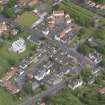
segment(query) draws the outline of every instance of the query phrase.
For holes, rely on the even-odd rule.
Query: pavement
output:
[[[35,96],[29,98],[23,101],[25,102],[22,103],[17,105],[35,105],[35,103],[39,100],[43,99],[45,97],[51,96],[53,94],[62,89],[66,86],[66,82],[64,81],[62,81],[62,82],[54,86],[49,88],[45,91]]]

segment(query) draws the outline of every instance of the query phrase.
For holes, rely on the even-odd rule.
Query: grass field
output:
[[[16,105],[16,104],[18,100],[18,98],[17,100],[15,96],[13,96],[1,88],[0,89],[0,105]]]
[[[29,46],[31,45],[28,45],[26,51],[18,55],[16,53],[12,52],[11,53],[8,49],[9,47],[9,43],[5,42],[3,42],[3,43],[0,47],[0,75],[4,73],[13,65],[19,63],[19,61],[20,61],[30,54],[32,51],[31,47]]]
[[[30,12],[24,12],[23,14],[18,16],[16,20],[16,21],[20,26],[25,27],[30,27],[38,18],[38,17],[34,15]]]

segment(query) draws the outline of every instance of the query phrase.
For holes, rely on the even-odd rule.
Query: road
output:
[[[25,102],[22,103],[17,105],[35,105],[35,103],[39,100],[44,98],[45,97],[50,96],[58,91],[62,89],[66,86],[66,82],[64,81],[62,81],[62,82],[54,86],[49,88],[45,91],[35,96],[29,98],[23,101]]]

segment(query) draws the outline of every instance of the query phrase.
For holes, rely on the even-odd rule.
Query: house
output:
[[[71,19],[69,14],[68,14],[66,15],[65,16],[65,20],[67,25],[71,23],[72,21],[72,19]]]
[[[18,34],[19,30],[15,29],[13,29],[12,31],[11,29],[11,33],[14,37],[15,36]]]
[[[21,38],[18,38],[20,39],[12,43],[10,50],[11,50],[16,53],[21,53],[25,51],[26,49],[26,47],[25,40]]]
[[[46,76],[50,74],[50,70],[48,70],[44,68],[43,69],[36,71],[36,74],[35,72],[34,78],[38,81],[39,81],[43,80]]]
[[[64,11],[65,10],[62,10],[58,11],[53,11],[53,15],[55,19],[59,18],[57,19],[64,17],[65,16]]]
[[[8,90],[10,93],[15,94],[19,92],[21,90],[17,88],[17,86],[13,83],[12,83],[11,79],[15,76],[17,72],[17,68],[16,67],[12,67],[0,80],[0,86],[1,86]]]
[[[48,30],[50,29],[46,28],[42,30],[42,32],[46,37],[48,35],[50,31]]]
[[[99,93],[104,94],[105,94],[105,86],[103,89],[102,87],[99,91]]]
[[[99,53],[95,52],[94,53],[90,53],[89,55],[89,59],[97,65],[98,64],[102,61],[102,57]]]
[[[53,86],[59,84],[61,82],[62,82],[63,79],[57,75],[50,75],[52,76],[48,77],[46,82],[48,85],[52,85]]]
[[[10,93],[15,94],[21,91],[20,90],[20,89],[17,88],[15,84],[14,84],[10,81],[6,81],[2,83],[2,87],[5,87]]]
[[[73,80],[69,80],[68,87],[72,89],[73,90],[74,90],[79,87],[82,86],[83,82],[83,80],[81,79],[71,79]]]
[[[16,73],[17,72],[17,68],[15,67],[11,67],[11,69],[0,79],[3,83],[3,81],[7,81],[11,79]]]
[[[53,28],[56,24],[62,23],[66,24],[70,24],[72,21],[69,15],[67,15],[69,14],[65,15],[64,10],[61,10],[57,11],[53,11],[53,13],[47,18],[49,27]]]
[[[1,21],[3,22],[0,22],[0,35],[3,35],[1,34],[5,32],[8,31],[8,27],[5,21]]]

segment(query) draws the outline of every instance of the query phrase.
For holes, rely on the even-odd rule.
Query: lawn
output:
[[[0,89],[0,105],[16,105],[16,104],[18,100],[18,98],[17,100],[15,96],[13,96],[1,88]]]
[[[33,14],[31,13],[33,12],[24,12],[23,14],[18,16],[16,20],[16,21],[20,26],[25,27],[29,27],[39,18]]]
[[[27,50],[26,51],[22,53],[17,55],[16,53],[12,52],[11,52],[8,50],[10,43],[4,42],[3,43],[0,47],[0,75],[1,75],[7,71],[12,65],[17,64],[23,59],[27,56],[29,56],[32,52],[32,48],[29,43],[28,45],[27,43]]]

